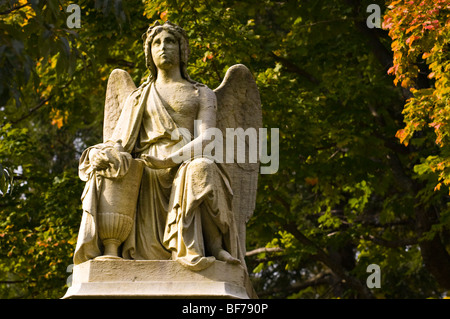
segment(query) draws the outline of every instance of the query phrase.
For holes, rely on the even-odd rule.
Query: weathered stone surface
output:
[[[241,265],[232,265],[219,261],[214,262],[211,266],[201,271],[195,272],[191,271],[177,262],[169,260],[165,261],[108,260],[91,260],[75,266],[73,270],[72,285],[63,298],[223,298],[244,299],[256,297],[249,281],[247,273]]]

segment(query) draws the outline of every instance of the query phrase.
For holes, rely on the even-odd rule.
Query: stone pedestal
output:
[[[115,259],[109,260],[90,260],[78,265],[73,268],[72,285],[68,290],[63,298],[201,298],[247,299],[257,297],[252,287],[246,271],[241,265],[232,265],[216,260],[213,265],[202,271],[192,271],[184,267],[175,261],[133,260]]]

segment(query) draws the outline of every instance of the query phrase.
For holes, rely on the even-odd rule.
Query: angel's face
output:
[[[173,67],[178,67],[180,63],[180,59],[179,44],[177,39],[174,35],[167,31],[163,30],[154,37],[151,46],[151,51],[152,57],[156,67],[160,69],[165,69]]]

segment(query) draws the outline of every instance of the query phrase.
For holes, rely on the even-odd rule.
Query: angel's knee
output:
[[[214,161],[208,158],[203,157],[199,157],[194,159],[190,162],[189,167],[191,170],[198,171],[204,171],[209,170],[212,166],[216,166],[215,165]]]

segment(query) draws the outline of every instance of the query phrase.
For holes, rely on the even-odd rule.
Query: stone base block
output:
[[[246,270],[240,265],[232,265],[216,260],[213,265],[201,271],[191,271],[177,262],[169,260],[165,261],[143,260],[106,259],[104,260],[91,260],[73,267],[72,284],[63,298],[189,298],[227,298],[240,299],[257,298],[249,279]]]

